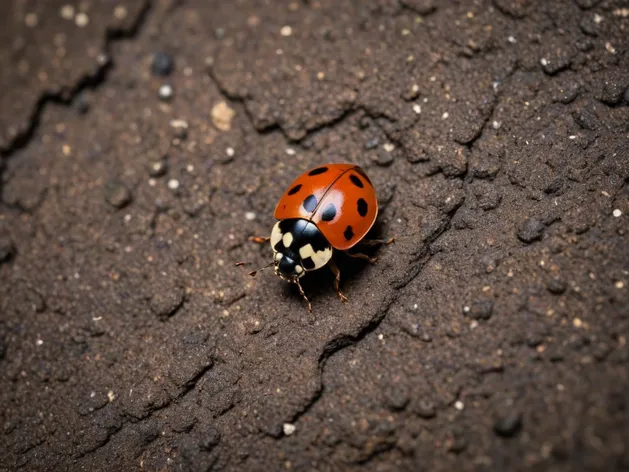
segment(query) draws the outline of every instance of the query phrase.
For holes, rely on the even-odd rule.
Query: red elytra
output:
[[[369,231],[375,222],[378,212],[378,205],[375,190],[368,176],[359,166],[352,164],[326,164],[312,169],[300,175],[289,187],[280,200],[274,212],[274,217],[279,220],[302,218],[313,222],[329,242],[332,247],[338,250],[348,250],[357,244]]]

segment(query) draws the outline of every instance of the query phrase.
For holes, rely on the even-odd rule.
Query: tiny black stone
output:
[[[324,173],[328,171],[328,168],[326,167],[321,167],[314,169],[308,173],[309,176],[313,176],[318,175]]]
[[[487,320],[491,318],[493,311],[494,303],[490,300],[479,300],[471,302],[467,316],[475,320]]]
[[[529,218],[523,221],[518,230],[517,233],[518,238],[523,242],[529,244],[537,240],[542,239],[546,226],[540,221],[535,218]]]
[[[151,67],[151,71],[154,76],[162,76],[162,77],[170,75],[173,70],[174,66],[174,62],[173,58],[169,54],[162,52],[157,52],[153,55]]]
[[[322,221],[331,221],[335,218],[337,210],[336,209],[335,205],[332,203],[330,203],[323,212],[322,217]]]
[[[564,293],[567,288],[567,283],[561,278],[555,277],[548,281],[547,288],[551,293],[559,295]]]
[[[497,435],[504,437],[511,437],[517,434],[521,430],[522,424],[521,414],[517,411],[512,411],[503,416],[497,418],[494,424],[494,430]]]
[[[288,195],[293,195],[295,194],[301,189],[302,185],[300,184],[299,184],[295,186],[288,191]]]
[[[4,262],[9,261],[16,251],[15,245],[13,241],[8,235],[4,235],[0,234],[0,263]]]
[[[351,240],[353,238],[354,234],[351,225],[349,225],[344,232],[344,236],[347,241]]]
[[[314,195],[310,195],[303,201],[303,206],[306,210],[310,212],[314,211],[317,205],[317,199]]]
[[[129,189],[121,182],[117,180],[113,179],[106,183],[105,188],[105,200],[111,205],[116,208],[120,209],[124,207],[129,204],[132,200],[132,195]]]
[[[363,188],[364,186],[363,182],[355,175],[353,174],[350,175],[350,180],[351,180],[353,184],[360,188]]]
[[[429,400],[423,399],[418,402],[415,408],[415,413],[419,416],[423,418],[428,419],[435,417],[436,413],[435,404]]]
[[[358,212],[361,217],[365,217],[367,215],[368,209],[368,205],[366,201],[362,198],[360,198],[357,202],[357,206]]]

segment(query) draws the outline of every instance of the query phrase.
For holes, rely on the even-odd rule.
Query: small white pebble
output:
[[[613,216],[617,218],[621,216],[622,215],[622,211],[619,209],[614,209],[613,212]]]
[[[474,320],[470,323],[470,329],[472,330],[476,329],[479,325],[478,321]]]
[[[384,335],[383,334],[379,334],[378,337],[379,340],[383,340],[384,339]]]
[[[492,120],[492,125],[493,129],[500,129],[501,125],[501,123],[495,120],[493,122]]]
[[[38,17],[36,13],[30,13],[25,16],[25,24],[29,27],[36,27],[38,24]]]
[[[75,17],[75,23],[77,26],[82,28],[88,25],[90,20],[89,19],[88,15],[82,12],[79,12]]]
[[[132,215],[128,214],[127,213],[124,217],[124,221],[127,223],[132,219]]]
[[[557,390],[559,391],[563,391],[565,390],[565,386],[562,384],[557,384]]]
[[[245,215],[245,219],[249,221],[251,221],[255,220],[256,216],[257,215],[253,212],[246,212]]]
[[[290,436],[291,435],[295,432],[296,428],[295,424],[285,423],[283,425],[283,431],[286,436]]]
[[[60,10],[60,14],[63,19],[67,20],[71,20],[73,19],[75,14],[75,10],[73,6],[68,4],[69,5],[64,5]]]
[[[573,325],[575,328],[579,328],[582,327],[582,320],[579,319],[581,318],[574,318],[573,321]]]
[[[154,178],[150,178],[148,181],[149,186],[154,187],[156,184],[157,183],[155,179]]]
[[[612,54],[616,54],[616,50],[612,45],[610,42],[606,42],[605,45],[606,50]]]
[[[507,40],[508,40],[509,43],[515,44],[517,41],[515,37],[513,36],[508,36]]]
[[[464,409],[464,403],[461,401],[459,400],[455,402],[454,407],[458,410],[460,411]]]
[[[618,289],[622,289],[624,286],[624,282],[622,281],[618,281],[615,283],[615,287]]]
[[[39,346],[43,345],[44,341],[43,343],[43,340],[39,339],[36,340],[36,345]]]
[[[442,116],[443,121],[444,120],[448,118],[449,117],[449,113],[448,112],[444,112]]]
[[[115,399],[115,395],[113,391],[111,390],[109,390],[107,394],[108,400],[110,402],[111,402]]]
[[[574,140],[578,137],[575,135],[570,135],[569,138],[570,140]]]
[[[296,154],[296,151],[295,150],[291,148],[287,148],[286,151],[285,151],[287,155],[291,155],[291,156]]]
[[[469,313],[470,311],[470,307],[468,306],[464,306],[463,308],[463,312],[465,313]]]
[[[93,390],[90,394],[90,398],[94,398],[96,395],[96,394]]]
[[[228,147],[226,150],[226,154],[230,157],[234,156],[235,152],[235,151],[232,147]]]
[[[546,58],[542,58],[541,57],[540,62],[542,66],[547,66],[549,63],[547,59]]]
[[[173,95],[173,90],[172,86],[168,84],[165,84],[160,86],[158,93],[160,99],[165,100],[170,99]]]
[[[420,114],[421,112],[421,106],[419,104],[415,104],[413,107],[413,111],[417,114]]]
[[[594,17],[594,22],[595,24],[599,24],[603,21],[603,17],[599,14],[595,14]]]
[[[172,190],[174,190],[178,189],[180,184],[178,180],[174,179],[170,179],[167,184],[168,188]]]
[[[189,173],[195,172],[194,171],[194,166],[190,164],[189,163],[186,167],[186,171]]]
[[[122,20],[126,18],[128,13],[126,8],[124,6],[120,5],[115,7],[114,12],[115,19]]]
[[[418,304],[414,304],[413,307],[414,310],[418,309]]]
[[[395,146],[391,143],[385,143],[383,146],[384,150],[387,152],[392,152],[395,148]]]
[[[281,28],[280,33],[282,36],[287,37],[292,35],[292,30],[291,26],[286,25]]]
[[[180,119],[174,119],[169,122],[171,127],[177,129],[179,128],[188,129],[189,126],[187,121]]]

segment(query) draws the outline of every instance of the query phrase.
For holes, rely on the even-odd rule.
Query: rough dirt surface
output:
[[[381,0],[239,1],[10,1],[0,6],[0,149],[0,422],[1,470],[436,470],[629,470],[629,2],[622,0],[494,1]],[[297,290],[268,271],[251,280],[234,262],[246,260],[259,267],[270,261],[270,249],[247,242],[247,236],[269,234],[275,202],[294,178],[309,167],[338,160],[361,164],[377,186],[381,210],[375,234],[396,236],[396,243],[377,250],[378,264],[364,265],[339,257],[348,304],[339,303],[326,270],[304,282],[314,308],[310,316]]]

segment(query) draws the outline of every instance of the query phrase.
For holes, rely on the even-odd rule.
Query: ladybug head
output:
[[[301,264],[301,260],[293,254],[284,254],[277,251],[274,256],[275,264],[275,272],[283,279],[289,281],[294,281],[305,274],[305,269]]]

